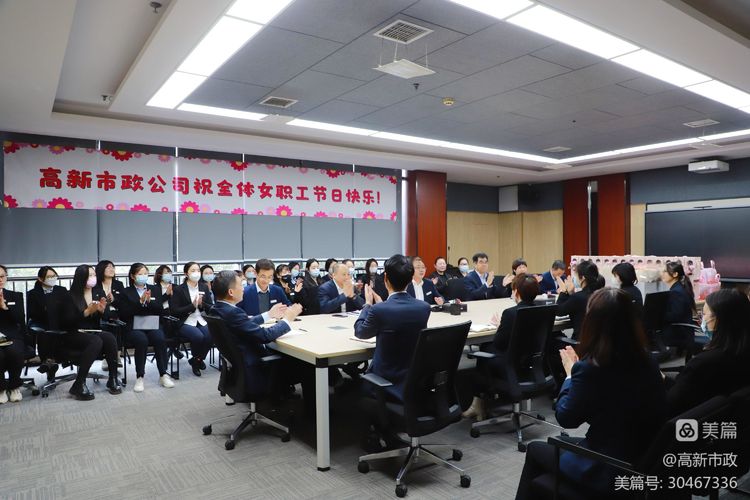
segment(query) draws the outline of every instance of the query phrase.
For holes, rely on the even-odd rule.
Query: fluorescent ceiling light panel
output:
[[[677,63],[644,49],[617,57],[611,60],[637,71],[679,87],[684,87],[711,80],[711,78]]]
[[[177,70],[198,75],[209,76],[213,73],[262,28],[261,25],[230,17],[223,16],[192,51]]]
[[[372,135],[373,137],[390,140],[433,146],[443,146],[448,143],[445,141],[400,134],[387,132],[377,132]]]
[[[540,5],[537,5],[508,19],[507,21],[521,27],[604,58],[609,59],[637,50],[639,47],[566,15]]]
[[[748,106],[746,107],[740,108],[740,111],[747,112],[745,113],[750,113],[750,106]]]
[[[287,123],[289,125],[296,126],[343,133],[366,136],[376,134],[378,131],[334,124],[300,119],[295,119]]]
[[[579,156],[566,158],[559,161],[562,163],[569,163],[585,161],[596,159],[609,157],[618,155],[618,153],[614,151],[605,151],[607,152],[602,152]]]
[[[178,71],[172,74],[169,78],[147,103],[147,106],[166,108],[173,109],[192,93],[192,92],[206,80],[206,77],[192,74],[184,73]]]
[[[379,71],[395,76],[406,79],[423,76],[427,76],[435,73],[434,71],[406,59],[399,59],[387,64],[378,66],[372,69]]]
[[[249,21],[261,24],[267,24],[290,4],[294,0],[237,0],[227,12],[227,15],[243,19]]]
[[[750,94],[737,89],[721,82],[714,80],[686,87],[685,89],[705,97],[734,108],[741,109],[746,107],[750,107]]]
[[[734,131],[731,132],[719,133],[700,137],[701,140],[709,141],[716,140],[725,139],[743,136],[750,136],[750,129],[746,129],[742,130]]]
[[[468,8],[502,20],[516,13],[533,5],[533,2],[526,0],[450,0],[455,3],[459,4]]]
[[[702,141],[697,138],[689,138],[685,139],[645,145],[615,150],[614,153],[619,154],[626,154],[643,151],[675,147],[700,142]]]
[[[200,105],[196,104],[184,103],[177,108],[178,110],[227,117],[258,121],[268,116],[264,114],[243,111],[231,109]]]
[[[508,157],[533,161],[547,163],[555,163],[557,160],[553,158],[505,150],[484,147],[459,143],[454,143],[450,142],[444,144],[443,147],[492,155]]]

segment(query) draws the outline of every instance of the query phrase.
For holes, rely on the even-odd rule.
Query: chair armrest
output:
[[[168,321],[176,323],[180,321],[180,319],[176,317],[168,315],[164,315],[166,316],[162,316],[162,318]]]
[[[467,353],[467,357],[470,359],[482,358],[485,359],[492,359],[496,357],[497,356],[493,353],[481,351],[473,351],[475,352],[471,352]]]
[[[556,339],[563,343],[573,346],[578,345],[579,341],[577,340],[562,336]]]
[[[78,329],[77,332],[82,333],[101,333],[104,331],[100,329]]]
[[[364,380],[368,382],[381,388],[392,386],[393,384],[389,381],[373,373],[365,373],[360,377]]]
[[[30,330],[38,334],[60,335],[66,334],[69,332],[62,330],[47,330],[43,328],[39,327],[29,327]]]
[[[635,470],[635,465],[597,452],[584,447],[572,441],[573,438],[562,436],[552,436],[548,438],[548,443],[557,448],[603,463],[636,475],[643,475]]]
[[[282,359],[280,355],[275,354],[273,355],[266,356],[261,358],[261,362],[266,363],[271,362],[278,361]]]
[[[697,332],[702,332],[701,327],[693,323],[671,323],[670,326],[676,326],[681,327],[690,328]]]
[[[127,323],[118,319],[109,319],[111,320],[102,321],[101,323],[102,325],[109,326],[115,328],[123,327],[127,325]]]

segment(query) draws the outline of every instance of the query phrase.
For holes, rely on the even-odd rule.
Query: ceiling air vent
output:
[[[280,108],[288,108],[299,101],[297,100],[284,98],[280,97],[270,96],[260,102],[261,105],[270,106]]]
[[[374,36],[406,45],[411,43],[425,36],[433,31],[427,28],[411,23],[400,20],[396,21],[374,33]]]
[[[691,128],[698,128],[710,126],[715,125],[721,123],[717,121],[712,119],[705,119],[701,120],[684,123],[682,124]]]
[[[543,151],[551,153],[558,153],[568,151],[572,150],[571,149],[570,147],[560,146],[556,146],[554,147],[550,147],[543,150]]]

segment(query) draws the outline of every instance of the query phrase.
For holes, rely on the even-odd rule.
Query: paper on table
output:
[[[351,336],[350,339],[353,340],[358,341],[363,343],[372,344],[374,345],[376,342],[376,337],[374,337],[366,339],[362,339],[358,338],[355,336]]]
[[[300,330],[292,330],[279,337],[280,338],[287,339],[305,334],[306,333]]]
[[[474,323],[472,322],[470,329],[471,332],[478,332],[497,329],[494,325],[488,324]]]

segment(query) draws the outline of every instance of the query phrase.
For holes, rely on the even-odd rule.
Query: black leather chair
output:
[[[475,438],[480,436],[480,428],[512,420],[517,437],[518,451],[526,452],[526,446],[523,442],[522,429],[537,422],[542,422],[562,430],[559,426],[546,421],[545,416],[521,410],[520,403],[540,395],[553,393],[557,385],[552,375],[545,375],[545,358],[552,335],[556,311],[556,305],[543,305],[518,309],[507,351],[503,354],[504,362],[500,363],[496,359],[491,368],[488,360],[498,358],[497,354],[479,351],[469,352],[468,358],[478,358],[477,369],[483,384],[487,389],[486,395],[496,396],[488,402],[496,407],[511,403],[512,409],[500,415],[473,423],[469,434]],[[535,421],[522,427],[521,417],[531,418]]]
[[[666,422],[654,439],[648,450],[633,464],[590,450],[579,445],[574,438],[562,437],[549,437],[548,442],[556,447],[557,469],[553,474],[546,474],[534,479],[532,489],[536,498],[542,499],[546,498],[578,500],[596,499],[602,496],[590,492],[586,493],[582,486],[564,478],[559,471],[559,459],[561,450],[577,454],[606,464],[615,469],[620,476],[656,477],[662,480],[662,486],[659,491],[654,491],[645,486],[641,492],[612,493],[611,498],[635,498],[634,494],[641,498],[661,498],[664,494],[671,499],[690,499],[692,495],[708,496],[712,499],[718,499],[718,490],[705,487],[705,481],[696,482],[679,490],[668,491],[666,478],[680,476],[686,478],[723,476],[728,478],[741,475],[746,472],[733,467],[664,467],[664,455],[672,454],[678,457],[682,454],[709,453],[739,453],[740,457],[748,451],[740,440],[703,439],[703,422],[732,422],[742,418],[740,405],[726,396],[717,396]],[[676,424],[679,419],[696,419],[699,426],[698,440],[694,442],[676,441]]]
[[[403,439],[407,447],[367,455],[359,457],[358,470],[362,473],[369,473],[369,462],[374,460],[407,456],[396,478],[396,495],[401,498],[407,494],[405,479],[407,471],[419,459],[454,470],[460,474],[460,485],[466,488],[470,486],[471,478],[462,470],[420,444],[419,438],[438,431],[461,419],[461,409],[455,383],[457,369],[470,328],[470,321],[455,326],[426,329],[420,332],[405,383],[402,403],[388,396],[385,388],[391,386],[391,382],[372,373],[365,374],[362,378],[374,386],[377,399],[380,422],[389,422],[389,428],[404,430],[409,440]],[[462,452],[453,448],[451,460],[458,461],[462,458]],[[450,445],[429,445],[435,447]]]
[[[214,316],[204,315],[208,323],[209,331],[221,357],[221,372],[219,384],[219,390],[222,396],[228,396],[236,403],[249,403],[250,409],[249,413],[230,435],[225,444],[225,450],[233,450],[237,440],[244,429],[250,425],[254,427],[259,423],[264,423],[282,432],[281,438],[282,442],[288,442],[290,438],[290,429],[262,415],[256,411],[256,403],[265,399],[269,396],[268,392],[261,394],[250,393],[247,388],[245,374],[246,369],[241,351],[234,340],[231,333],[222,319]],[[278,355],[273,355],[262,358],[262,362],[267,366],[269,383],[267,387],[273,387],[274,372],[273,365],[282,358]],[[211,435],[214,421],[202,428],[203,435]]]
[[[462,301],[466,301],[467,293],[465,287],[463,278],[455,278],[447,281],[446,287],[444,296],[446,300],[453,300],[458,299]]]
[[[644,331],[648,339],[651,353],[658,361],[665,361],[670,357],[671,353],[663,342],[660,334],[664,327],[664,315],[666,310],[669,294],[668,290],[663,292],[658,292],[650,293],[645,296],[643,310],[643,323]]]

